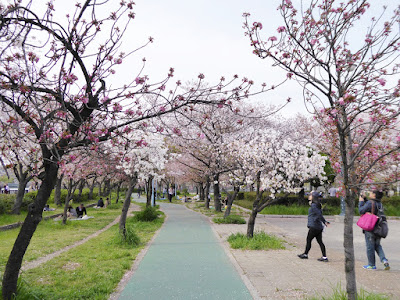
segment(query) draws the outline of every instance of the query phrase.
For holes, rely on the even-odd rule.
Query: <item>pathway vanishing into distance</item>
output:
[[[235,300],[244,299],[248,300],[253,298],[213,232],[209,222],[205,217],[188,209],[181,205],[163,203],[159,204],[167,216],[166,222],[153,241],[148,250],[122,291],[118,299],[133,299],[137,300],[144,299],[220,299]]]

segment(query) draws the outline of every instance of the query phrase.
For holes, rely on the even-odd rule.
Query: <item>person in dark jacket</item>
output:
[[[384,269],[389,270],[390,268],[389,263],[385,256],[383,249],[380,243],[381,238],[376,236],[372,231],[368,231],[362,230],[365,236],[367,257],[368,261],[368,265],[363,266],[364,269],[372,270],[376,270],[375,259],[375,250],[378,255],[381,261],[384,265]],[[358,206],[360,215],[364,214],[368,212],[372,213],[372,208],[374,204],[374,214],[377,215],[379,209],[383,209],[382,205],[381,200],[383,196],[383,192],[375,190],[375,191],[370,192],[360,195],[359,202]],[[369,200],[367,199],[365,194],[368,194]]]
[[[77,207],[76,210],[77,216],[78,218],[82,218],[84,213],[85,214],[87,215],[86,209],[83,204],[79,204],[81,205]]]
[[[308,253],[311,248],[311,242],[315,237],[321,249],[322,257],[318,259],[319,261],[328,262],[328,259],[326,255],[326,249],[324,244],[322,240],[322,234],[324,227],[330,223],[326,221],[322,214],[321,197],[318,192],[313,192],[309,197],[310,207],[308,213],[308,221],[307,226],[309,229],[307,236],[306,243],[306,247],[304,253],[298,255],[299,258],[304,259],[308,259]]]
[[[97,203],[97,206],[95,207],[99,208],[103,208],[104,206],[104,202],[102,198],[100,198]]]

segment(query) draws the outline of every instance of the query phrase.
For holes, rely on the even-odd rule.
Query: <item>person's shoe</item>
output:
[[[387,260],[385,261],[384,262],[384,270],[390,270],[390,266]]]
[[[329,261],[327,257],[322,257],[317,259],[319,260],[317,261],[328,262]]]
[[[304,253],[297,256],[300,258],[303,259],[308,259],[308,255]]]
[[[366,265],[362,267],[365,269],[370,270],[375,270],[376,268],[376,266]]]

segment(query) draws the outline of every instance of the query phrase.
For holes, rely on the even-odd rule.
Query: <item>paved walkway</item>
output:
[[[304,251],[307,228],[307,219],[295,217],[291,218],[279,218],[275,216],[258,215],[256,222],[256,231],[263,231],[283,238],[287,243],[285,250],[254,251],[230,250],[232,254],[246,276],[257,291],[259,298],[268,300],[281,299],[288,300],[305,299],[313,297],[320,298],[331,295],[336,290],[345,290],[346,284],[344,266],[343,231],[343,222],[335,222],[334,218],[327,216],[331,223],[323,235],[323,239],[326,246],[329,259],[328,263],[316,261],[322,255],[319,247],[314,239],[308,260],[301,260],[296,256]],[[377,258],[377,271],[372,271],[361,269],[366,263],[365,239],[360,229],[354,223],[354,242],[355,248],[357,287],[366,291],[385,295],[394,300],[400,299],[400,254],[399,250],[400,240],[400,220],[389,220],[390,231],[388,238],[381,240],[386,255],[391,265],[391,271],[384,271],[382,265]],[[222,225],[214,224],[213,226],[223,241],[232,233],[246,232],[247,225]]]
[[[335,221],[333,217],[327,217],[331,222],[323,238],[327,247],[329,263],[316,261],[321,254],[317,244],[314,240],[308,260],[298,259],[297,255],[304,250],[307,231],[305,217],[280,218],[276,216],[258,215],[256,222],[256,231],[264,231],[282,238],[287,242],[285,250],[253,251],[234,250],[230,248],[226,240],[231,233],[246,232],[247,225],[221,224],[213,224],[205,217],[189,210],[183,206],[161,203],[162,210],[167,213],[168,219],[150,246],[142,261],[138,258],[132,271],[125,276],[119,290],[123,289],[122,294],[118,292],[109,299],[261,299],[269,300],[280,299],[288,300],[318,298],[325,296],[331,296],[334,291],[345,289],[346,284],[344,268],[343,223]],[[362,265],[366,263],[365,244],[364,237],[359,228],[354,224],[354,238],[356,265],[357,287],[368,292],[385,294],[391,299],[400,299],[400,253],[397,248],[400,243],[400,220],[389,220],[390,232],[388,238],[382,241],[383,246],[391,265],[391,271],[384,271],[382,265],[377,262],[378,271],[362,270]]]
[[[208,220],[204,216],[189,210],[181,205],[161,203],[161,207],[167,216],[167,220],[153,241],[144,257],[124,288],[118,299],[133,299],[137,300],[144,299],[225,299],[229,300],[242,299],[253,299],[250,293],[213,232]]]

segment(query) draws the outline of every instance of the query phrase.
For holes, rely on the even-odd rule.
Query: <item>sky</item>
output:
[[[165,77],[170,67],[175,69],[175,79],[184,82],[196,79],[201,72],[205,75],[205,80],[212,85],[218,83],[220,77],[231,78],[236,74],[241,78],[246,77],[255,81],[255,90],[265,82],[268,86],[275,85],[281,79],[285,78],[286,74],[277,68],[272,68],[269,62],[261,59],[253,54],[249,39],[244,34],[243,24],[244,20],[242,16],[245,11],[251,13],[253,20],[261,21],[268,32],[272,35],[276,34],[276,29],[282,22],[277,8],[281,0],[200,0],[196,1],[188,0],[137,0],[136,5],[136,16],[132,26],[136,41],[146,41],[149,36],[154,37],[154,42],[137,54],[141,58],[146,56],[146,67],[144,73],[149,75],[151,80],[159,80]],[[294,100],[284,109],[283,114],[293,115],[299,112],[306,113],[301,96],[301,88],[293,82],[284,88],[255,97],[250,100],[271,104],[280,104],[290,97]]]
[[[277,29],[283,22],[277,8],[282,0],[135,0],[135,17],[123,42],[123,49],[134,49],[146,43],[150,36],[155,39],[153,43],[135,53],[134,57],[123,63],[121,71],[117,70],[118,79],[125,78],[134,79],[142,64],[142,58],[146,57],[146,65],[142,75],[148,75],[151,82],[156,82],[165,78],[170,68],[174,68],[175,72],[173,82],[180,80],[184,83],[189,81],[196,80],[200,73],[205,74],[205,81],[212,85],[217,84],[222,75],[228,79],[237,74],[240,78],[247,77],[255,82],[254,91],[261,87],[261,83],[266,83],[268,87],[277,84],[286,77],[286,73],[277,67],[271,67],[271,61],[263,60],[254,55],[249,39],[244,34],[243,24],[244,20],[242,14],[246,12],[251,14],[251,22],[260,21],[263,25],[263,34],[267,37],[277,34]],[[279,105],[284,103],[289,96],[292,100],[281,113],[286,116],[292,116],[298,113],[307,114],[302,97],[302,89],[294,80],[287,82],[284,86],[250,99],[254,102]],[[55,0],[55,8],[65,16],[67,4],[72,9],[76,1]],[[370,14],[378,13],[373,9],[382,6],[383,2],[376,0],[372,0],[374,8],[370,9]],[[33,0],[34,6],[50,0]],[[109,0],[118,7],[121,0]],[[386,0],[389,4],[394,5],[395,0]],[[292,0],[295,4],[302,0]]]

